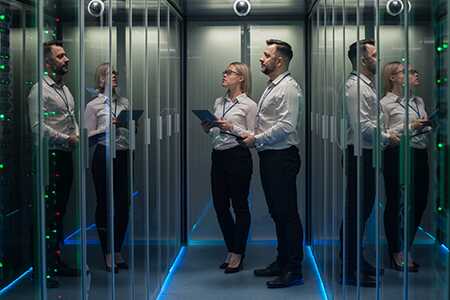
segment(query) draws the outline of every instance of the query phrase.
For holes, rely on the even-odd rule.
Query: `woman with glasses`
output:
[[[98,95],[87,104],[85,115],[90,144],[95,146],[92,162],[92,173],[95,186],[97,203],[95,215],[96,225],[105,261],[105,267],[108,272],[118,272],[119,268],[128,269],[128,265],[121,255],[121,250],[128,224],[129,202],[129,193],[127,179],[128,169],[129,141],[129,135],[127,124],[119,123],[118,116],[123,111],[128,111],[129,100],[117,94],[118,80],[116,71],[112,70],[109,63],[103,63],[97,67],[95,75],[96,87]],[[108,217],[109,205],[108,200],[107,168],[108,146],[111,131],[109,130],[110,118],[115,130],[114,140],[115,156],[113,160],[113,175],[114,237],[114,246],[110,245],[108,237]],[[112,265],[112,258],[114,254],[115,266]],[[112,93],[109,97],[111,87]]]
[[[215,210],[228,252],[225,261],[219,268],[225,269],[224,273],[235,273],[242,269],[248,235],[251,221],[248,202],[248,197],[252,172],[252,159],[249,149],[240,144],[240,135],[246,132],[253,133],[255,127],[256,103],[249,96],[250,92],[251,76],[248,66],[238,62],[232,62],[223,73],[222,85],[226,90],[225,96],[216,99],[214,105],[214,114],[217,119],[214,123],[206,122],[201,123],[204,130],[211,137],[213,146],[212,156],[211,181],[213,200]],[[230,211],[230,201],[234,212],[234,219]]]
[[[405,98],[404,91],[405,79],[403,63],[397,62],[392,62],[385,65],[383,72],[384,85],[386,93],[381,102],[386,128],[401,135],[405,135],[405,126],[407,114],[409,118],[408,130],[410,138],[408,142],[411,155],[411,175],[409,184],[412,188],[408,212],[408,226],[404,229],[404,189],[401,183],[400,167],[408,161],[400,151],[400,145],[389,145],[384,151],[384,178],[386,193],[386,204],[384,216],[384,224],[391,260],[391,265],[395,270],[402,271],[405,263],[405,255],[408,255],[408,272],[417,272],[419,267],[412,258],[409,251],[427,205],[429,182],[429,174],[427,144],[427,134],[431,129],[423,99],[413,95],[412,89],[421,84],[417,71],[413,70],[408,71],[409,89],[409,104]],[[406,242],[407,254],[404,253],[403,229],[408,231],[408,238]]]

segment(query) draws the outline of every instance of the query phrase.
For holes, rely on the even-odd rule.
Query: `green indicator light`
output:
[[[4,120],[5,118],[5,114],[0,114],[0,120]]]
[[[437,49],[438,52],[442,52],[443,49],[440,45]]]
[[[439,79],[436,81],[439,85],[441,82],[441,80]]]
[[[45,30],[44,33],[47,34],[50,32],[47,30]]]
[[[47,194],[43,197],[46,199],[48,199],[48,195]]]
[[[2,163],[0,163],[0,169],[4,169],[5,167],[6,166]]]
[[[48,72],[46,71],[44,71],[44,75],[48,75]]]
[[[0,64],[0,70],[5,70],[6,69],[6,65],[4,64]]]
[[[438,148],[443,148],[444,146],[444,144],[443,143],[439,143],[438,146]]]
[[[49,279],[52,277],[49,275],[47,275],[46,278]]]
[[[46,235],[46,239],[50,239],[50,236],[48,235]]]
[[[436,210],[441,211],[444,209],[442,207],[437,207],[439,208]]]
[[[448,48],[448,44],[446,43],[443,44],[443,49],[447,49]]]
[[[4,268],[2,267],[4,266],[2,262],[0,262],[0,268]]]
[[[0,21],[5,21],[6,19],[6,15],[2,14],[0,14]]]

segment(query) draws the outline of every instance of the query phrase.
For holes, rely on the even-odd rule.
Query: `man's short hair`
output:
[[[291,60],[293,56],[293,54],[292,47],[286,42],[280,40],[274,39],[268,39],[266,42],[267,46],[274,45],[276,45],[276,48],[279,55],[286,59],[286,60],[288,64]]]
[[[358,41],[357,41],[350,45],[350,46],[347,54],[349,59],[351,62],[354,69],[357,67],[357,51]],[[361,57],[367,57],[368,53],[366,45],[370,45],[375,46],[375,41],[372,39],[361,39],[363,40],[359,40],[359,44],[360,54]]]
[[[44,43],[43,46],[44,54],[43,52],[44,60],[47,63],[51,61],[52,57],[52,46],[56,46],[63,47],[63,42],[58,40],[52,40]]]

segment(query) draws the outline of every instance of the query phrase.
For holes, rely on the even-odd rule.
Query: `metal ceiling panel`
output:
[[[264,16],[271,15],[269,16],[298,15],[304,15],[306,12],[306,4],[307,0],[249,0],[251,4],[252,9],[249,15],[250,17],[259,16]],[[235,16],[233,9],[234,0],[185,0],[185,8],[187,16]]]

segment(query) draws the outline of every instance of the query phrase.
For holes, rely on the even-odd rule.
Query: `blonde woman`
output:
[[[126,111],[129,107],[129,100],[117,94],[118,80],[116,71],[111,69],[109,63],[103,63],[97,67],[95,77],[98,95],[87,104],[85,117],[89,138],[95,140],[95,149],[92,162],[92,173],[96,191],[97,205],[95,215],[97,229],[101,245],[105,260],[106,270],[109,272],[113,271],[117,273],[119,268],[128,269],[128,265],[120,254],[128,224],[129,200],[129,193],[127,181],[128,165],[129,138],[127,124],[121,124],[117,121],[117,117],[122,111]],[[107,152],[107,135],[105,134],[108,130],[110,114],[116,129],[115,140],[116,156],[113,160],[113,168],[114,180],[113,184],[114,222],[114,244],[112,248],[108,241],[107,214],[108,209],[107,190],[107,164],[106,160]],[[108,96],[108,88],[107,84],[111,75],[112,97]],[[116,265],[112,265],[112,255],[114,255]]]
[[[399,136],[405,134],[406,113],[409,115],[410,147],[411,155],[412,171],[411,185],[412,189],[410,207],[411,214],[408,219],[410,220],[407,228],[403,228],[400,216],[404,213],[401,205],[402,197],[400,178],[400,145],[394,145],[387,147],[384,151],[384,175],[386,194],[386,204],[384,216],[385,229],[391,260],[391,265],[395,270],[402,271],[405,259],[404,248],[402,240],[403,236],[403,229],[408,231],[407,249],[411,247],[423,214],[427,205],[429,178],[427,143],[427,132],[431,129],[428,125],[428,117],[423,99],[416,96],[412,96],[407,104],[403,94],[405,79],[403,63],[397,62],[392,62],[385,65],[383,72],[385,91],[385,96],[381,99],[381,103],[385,118],[385,124],[388,130],[396,132]],[[410,90],[409,95],[414,95],[411,90],[420,84],[418,72],[414,70],[409,70],[408,75]],[[413,261],[408,251],[408,272],[418,272],[419,265]]]
[[[207,123],[202,123],[203,129],[211,136],[213,145],[212,157],[211,178],[213,201],[215,210],[228,252],[225,261],[219,268],[225,269],[224,273],[234,273],[240,271],[242,267],[251,220],[247,198],[248,197],[252,172],[252,159],[249,149],[240,145],[239,136],[244,133],[253,133],[255,125],[256,103],[249,97],[251,78],[250,71],[247,65],[237,62],[229,64],[223,74],[222,85],[226,90],[225,96],[217,99],[214,104],[214,113],[218,120],[215,124]],[[235,218],[233,218],[230,209],[230,200],[234,211]]]

